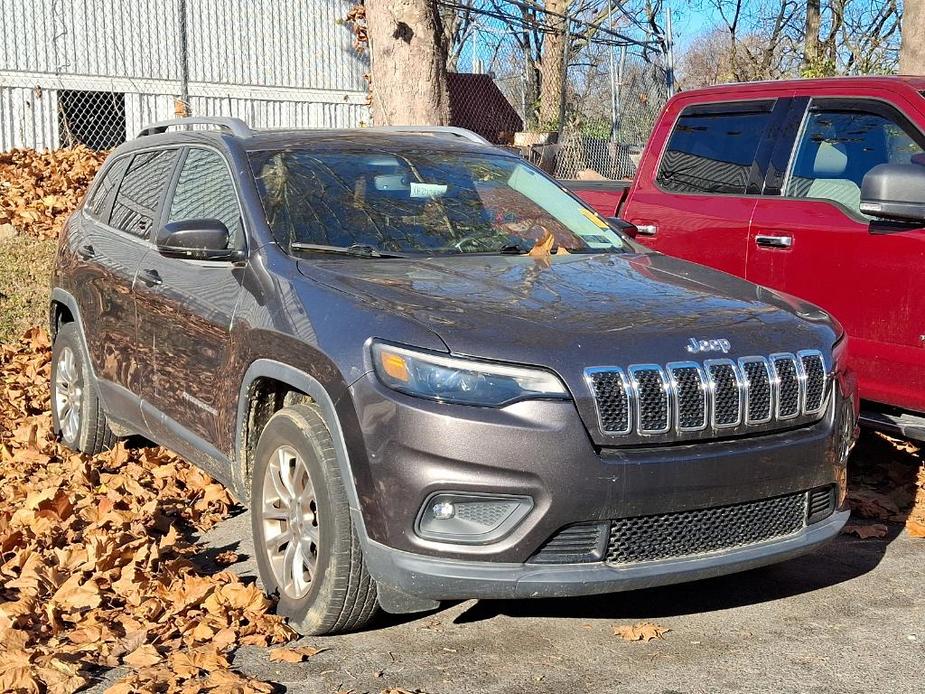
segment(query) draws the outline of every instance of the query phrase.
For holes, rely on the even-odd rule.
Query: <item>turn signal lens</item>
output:
[[[384,351],[380,354],[380,358],[383,371],[390,377],[402,382],[406,382],[410,381],[410,376],[405,358],[400,355],[390,352]]]

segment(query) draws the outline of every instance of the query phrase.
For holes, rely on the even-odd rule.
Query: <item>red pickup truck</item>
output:
[[[716,268],[811,301],[833,314],[846,327],[849,357],[858,376],[866,424],[925,441],[925,77],[878,77],[789,81],[729,85],[681,93],[667,103],[646,146],[634,182],[567,182],[567,186],[606,217],[619,217],[633,225],[639,240],[655,250]]]

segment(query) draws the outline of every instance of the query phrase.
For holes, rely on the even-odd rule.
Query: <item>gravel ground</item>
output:
[[[862,540],[843,535],[811,555],[747,573],[678,586],[590,598],[532,601],[464,602],[412,619],[386,616],[369,632],[304,641],[328,649],[300,665],[270,663],[265,649],[239,648],[233,664],[247,674],[280,683],[290,692],[379,692],[392,686],[431,693],[600,692],[652,692],[662,694],[713,692],[800,692],[843,694],[851,692],[922,693],[925,689],[925,541],[913,539],[893,525],[887,538]],[[243,513],[220,524],[204,539],[213,547],[250,555],[248,515]],[[662,641],[628,643],[612,635],[612,626],[651,621],[670,629]],[[247,559],[233,569],[253,576],[255,566]]]

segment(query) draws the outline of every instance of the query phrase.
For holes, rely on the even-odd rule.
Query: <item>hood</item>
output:
[[[694,359],[686,348],[690,340],[728,340],[729,352],[705,354],[699,359],[721,356],[735,357],[814,348],[827,350],[832,346],[837,330],[828,315],[812,305],[708,268],[655,253],[554,256],[543,260],[524,256],[477,255],[419,259],[319,258],[299,261],[300,272],[319,283],[349,295],[372,311],[392,312],[422,323],[440,337],[452,353],[548,367],[563,373],[590,366],[651,362],[660,363]],[[401,342],[402,335],[376,335],[381,338]]]

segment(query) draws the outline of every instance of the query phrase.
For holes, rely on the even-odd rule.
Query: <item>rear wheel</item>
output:
[[[295,629],[306,635],[316,635],[360,629],[376,614],[378,602],[375,582],[366,571],[360,546],[353,525],[331,435],[316,408],[311,405],[299,404],[279,410],[267,423],[258,441],[251,493],[251,514],[256,558],[261,579],[268,592],[279,594],[278,612],[288,618]]]
[[[51,381],[51,406],[54,431],[68,448],[94,455],[112,447],[117,439],[110,429],[92,378],[89,366],[86,362],[76,325],[72,322],[61,325],[56,335],[52,350]]]

